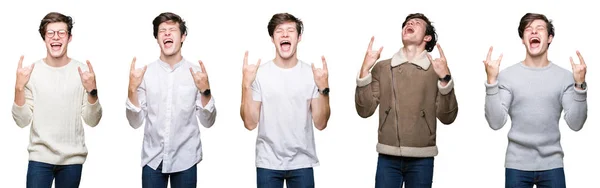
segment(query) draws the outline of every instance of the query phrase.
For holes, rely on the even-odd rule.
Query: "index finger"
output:
[[[22,63],[24,58],[23,54],[21,57],[20,55],[20,59],[18,63],[18,68],[22,68]]]
[[[322,64],[322,69],[326,71],[328,70],[327,64],[326,60],[324,56],[321,57],[322,61],[323,65]]]
[[[440,56],[440,58],[446,59],[445,58],[445,56],[443,51],[439,43],[435,46],[437,46]]]
[[[94,73],[93,68],[89,60],[86,60],[86,62],[88,66],[89,71],[90,73]]]
[[[374,36],[372,36],[372,38],[370,40],[368,47],[368,51],[371,51],[373,43],[374,43]]]
[[[582,56],[579,51],[576,51],[576,53],[580,61],[580,64],[585,65],[585,63]]]
[[[203,73],[207,73],[204,65],[202,61],[200,60],[199,59],[199,64],[201,68],[201,70]]]
[[[493,46],[490,46],[487,56],[486,61],[491,61],[491,57],[493,49]]]
[[[130,68],[132,71],[135,70],[136,57],[134,57],[131,64],[131,68]]]
[[[248,63],[248,51],[245,51],[244,60],[243,61],[244,65],[247,65]]]

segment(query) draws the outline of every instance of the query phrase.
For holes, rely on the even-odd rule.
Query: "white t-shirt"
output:
[[[319,162],[316,153],[313,129],[313,122],[310,104],[313,98],[319,97],[318,89],[315,83],[311,65],[299,60],[296,66],[292,68],[286,69],[279,67],[272,61],[266,62],[259,67],[255,81],[252,86],[253,92],[253,100],[262,102],[260,114],[256,147],[256,167],[275,170],[291,170],[318,166]]]

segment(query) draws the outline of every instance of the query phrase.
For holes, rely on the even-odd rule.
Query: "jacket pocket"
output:
[[[389,107],[388,108],[388,109],[384,111],[383,119],[381,120],[380,118],[380,122],[381,122],[379,126],[379,132],[381,132],[386,122],[388,117],[389,117],[389,114],[391,110],[391,106]]]
[[[422,119],[425,123],[426,124],[429,131],[429,135],[433,135],[434,133],[435,128],[429,123],[427,119],[428,117],[426,112],[424,111],[426,110],[421,110],[420,113],[420,115]]]

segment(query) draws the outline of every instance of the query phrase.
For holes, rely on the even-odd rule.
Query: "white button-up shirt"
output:
[[[162,161],[162,173],[169,173],[178,172],[188,169],[202,160],[202,149],[197,117],[205,128],[209,128],[214,124],[216,117],[216,109],[214,103],[214,97],[212,97],[206,106],[202,106],[201,95],[196,86],[189,70],[190,66],[196,71],[201,71],[199,67],[184,59],[172,67],[164,61],[158,60],[148,65],[142,82],[137,91],[140,107],[136,107],[128,99],[126,103],[126,115],[130,125],[134,128],[139,128],[145,120],[141,167],[147,165],[156,170]]]

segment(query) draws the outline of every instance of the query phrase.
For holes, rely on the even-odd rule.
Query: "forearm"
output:
[[[138,96],[137,89],[129,89],[128,92],[128,98],[131,104],[134,105],[134,106],[139,108],[140,106],[138,99]]]
[[[211,96],[201,96],[201,101],[197,101],[196,103],[198,103],[195,105],[199,106],[198,114],[197,115],[199,119],[201,124],[206,128],[209,128],[213,126],[216,120],[217,111],[215,105],[214,98]],[[197,104],[200,103],[202,104]]]
[[[16,86],[15,93],[15,99],[14,103],[12,107],[12,113],[13,119],[18,126],[22,128],[25,127],[31,123],[32,119],[33,112],[31,104],[28,103],[26,89],[22,87],[21,88],[17,87]]]
[[[145,113],[140,104],[138,95],[137,90],[131,90],[131,88],[128,92],[128,99],[126,102],[126,117],[128,121],[130,126],[135,129],[139,128],[142,124],[145,117]]]
[[[252,130],[256,128],[258,123],[258,112],[256,112],[253,101],[252,96],[252,91],[251,86],[244,85],[243,87],[242,85],[242,95],[241,110],[240,114],[245,126],[248,130]]]
[[[25,96],[25,88],[23,87],[17,87],[16,86],[15,91],[14,103],[19,106],[23,106],[24,105],[26,101]]]
[[[569,92],[567,95],[563,96],[565,98],[563,104],[565,112],[564,118],[571,130],[577,131],[581,130],[583,126],[587,119],[587,113],[588,109],[587,100],[587,90],[577,90],[573,92]]]
[[[98,100],[98,95],[93,96],[89,94],[87,96],[87,100],[89,104],[95,104]]]
[[[355,106],[356,110],[360,117],[365,118],[370,117],[375,111],[378,105],[378,99],[373,91],[372,87],[374,83],[372,81],[371,74],[366,77],[357,79],[357,86],[355,90]]]
[[[86,124],[92,127],[95,127],[99,122],[102,116],[102,107],[97,97],[93,97],[88,94],[86,94],[87,101],[83,104],[82,116]],[[89,99],[91,98],[96,98],[94,99]]]
[[[207,106],[207,104],[211,101],[212,95],[204,96],[206,95],[201,95],[201,102],[203,107]]]
[[[508,109],[502,104],[502,100],[499,87],[497,82],[492,84],[486,84],[485,110],[485,116],[487,121],[489,125],[493,130],[497,130],[503,127],[507,120],[508,113]]]
[[[326,96],[321,94],[318,98],[312,100],[316,100],[316,104],[313,113],[313,117],[315,126],[318,130],[322,130],[326,128],[330,115],[330,111],[329,96]]]

